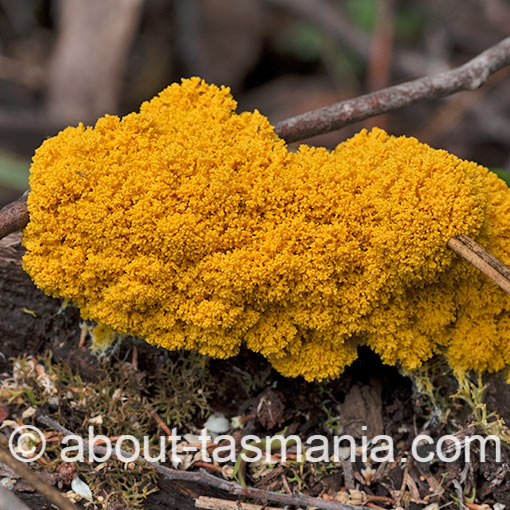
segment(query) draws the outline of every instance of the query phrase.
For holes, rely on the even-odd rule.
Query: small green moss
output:
[[[88,438],[88,426],[93,425],[94,434],[113,438],[123,435],[132,435],[140,439],[148,437],[149,454],[153,457],[158,457],[160,446],[159,440],[162,435],[155,412],[168,427],[189,428],[211,411],[208,401],[212,393],[208,368],[208,361],[205,357],[192,353],[181,353],[174,355],[165,351],[159,351],[147,362],[155,366],[153,373],[135,370],[131,364],[121,359],[119,350],[111,356],[98,359],[101,375],[96,382],[86,382],[66,363],[54,363],[50,353],[37,358],[25,357],[13,360],[13,376],[3,381],[4,395],[13,409],[12,416],[20,416],[27,408],[27,404],[40,409],[61,425],[84,438]],[[105,510],[128,508],[134,510],[141,509],[147,496],[158,490],[156,473],[150,465],[142,461],[125,464],[113,458],[104,463],[75,462],[79,476],[89,485],[94,497],[94,504],[91,508]],[[46,450],[47,468],[54,470],[62,463],[61,453],[64,446],[58,441],[49,441]],[[129,442],[125,441],[121,448],[129,450]]]

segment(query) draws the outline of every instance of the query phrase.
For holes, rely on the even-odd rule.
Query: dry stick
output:
[[[349,124],[389,111],[399,109],[422,100],[441,98],[463,90],[475,90],[485,83],[490,75],[510,64],[510,37],[508,37],[460,67],[430,77],[426,77],[405,83],[299,115],[276,124],[275,132],[289,143],[316,135],[336,130]],[[448,246],[485,273],[489,278],[494,279],[494,266],[498,267],[496,283],[507,292],[510,287],[510,278],[504,265],[492,257],[473,241],[467,244],[455,238],[448,242]],[[26,226],[28,219],[26,204],[27,191],[21,198],[0,210],[0,239],[13,232]],[[456,250],[460,243],[464,245],[462,252]],[[486,263],[487,259],[493,260],[491,264]],[[493,268],[487,273],[488,265]]]
[[[449,248],[465,259],[495,282],[505,292],[510,293],[510,269],[489,253],[474,241],[464,234],[461,234],[447,241]]]
[[[388,111],[396,110],[420,101],[441,98],[465,90],[475,90],[485,83],[489,76],[506,66],[510,64],[510,36],[485,51],[460,67],[428,77],[407,82],[302,114],[276,124],[274,131],[288,142],[298,141],[312,136],[337,130],[345,126]]]
[[[321,510],[372,510],[367,507],[351,505],[338,502],[324,500],[299,493],[285,494],[251,488],[244,489],[237,483],[225,480],[204,471],[194,472],[183,471],[166,467],[156,462],[146,460],[142,457],[137,459],[146,463],[154,468],[156,472],[169,480],[176,481],[186,481],[196,483],[224,491],[234,496],[266,501],[271,501],[285,505],[314,507]],[[73,433],[38,410],[35,419],[42,424],[67,436]],[[92,445],[93,450],[101,455],[110,454],[116,457],[116,452],[107,452],[107,447]],[[133,454],[123,450],[119,452],[126,458]],[[89,442],[82,438],[84,447],[88,450]]]
[[[395,21],[395,0],[382,0],[377,5],[377,12],[375,28],[372,36],[370,57],[368,62],[367,77],[367,86],[370,91],[376,91],[388,86],[390,81],[391,69],[391,65],[394,60],[395,54],[394,47],[395,31],[394,27]],[[388,115],[381,115],[367,119],[364,125],[368,130],[374,127],[387,129],[388,119]]]
[[[244,490],[241,485],[221,479],[204,471],[194,472],[184,472],[158,465],[155,469],[159,473],[171,480],[185,480],[193,482],[226,491],[232,495],[260,500],[271,501],[285,505],[300,506],[308,506],[324,510],[369,510],[368,507],[351,505],[312,497],[299,493],[288,494],[282,493],[277,493],[249,487]]]
[[[207,510],[281,510],[281,508],[271,507],[265,505],[245,503],[241,503],[237,501],[227,500],[203,496],[200,496],[195,502],[196,508]]]
[[[77,508],[71,501],[66,498],[57,490],[46,482],[25,463],[19,461],[12,456],[4,447],[0,446],[0,461],[6,464],[26,481],[35,489],[43,495],[56,506],[61,510],[77,510]]]
[[[7,205],[0,210],[0,239],[1,239],[12,233],[25,227],[29,220],[29,216],[26,202],[29,192],[27,189],[22,196],[15,201]]]

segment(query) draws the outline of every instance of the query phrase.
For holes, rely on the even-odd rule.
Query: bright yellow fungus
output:
[[[74,301],[85,319],[94,319],[111,338],[114,331],[137,336],[167,349],[193,349],[215,357],[233,356],[242,345],[267,357],[281,373],[313,380],[337,375],[356,358],[358,345],[369,345],[387,363],[416,368],[435,353],[443,352],[455,369],[497,370],[510,364],[510,297],[447,248],[448,239],[462,232],[473,237],[504,262],[510,263],[510,193],[505,184],[485,168],[405,137],[393,137],[378,129],[361,132],[331,152],[304,146],[292,154],[260,112],[236,114],[230,91],[193,78],[172,85],[127,117],[104,116],[94,127],[70,127],[43,143],[32,160],[28,206],[31,220],[24,233],[24,266],[38,287],[51,295]]]

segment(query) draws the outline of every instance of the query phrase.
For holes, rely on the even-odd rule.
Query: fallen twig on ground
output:
[[[42,479],[38,474],[28,467],[28,465],[15,459],[6,449],[0,446],[0,461],[4,463],[17,473],[22,478],[27,482],[35,489],[61,510],[77,510],[76,506],[71,501],[66,498],[57,490]]]
[[[238,501],[227,500],[216,498],[201,496],[195,502],[196,507],[205,510],[281,510],[281,508],[271,507],[265,505],[246,503],[242,503]]]
[[[274,502],[286,505],[314,507],[321,510],[370,510],[366,507],[351,505],[338,502],[328,501],[299,493],[285,494],[267,491],[261,489],[249,488],[244,489],[240,484],[217,477],[202,470],[195,472],[184,471],[166,467],[154,461],[148,461],[141,457],[138,462],[145,462],[154,468],[157,473],[172,481],[187,481],[218,489],[239,497]],[[43,413],[39,411],[36,414],[36,420],[40,423],[67,436],[76,435]],[[115,452],[108,451],[106,447],[102,446],[92,445],[93,450],[101,455],[110,454],[116,456]],[[123,456],[130,457],[130,453],[120,449]],[[82,437],[83,444],[88,449],[89,442]]]

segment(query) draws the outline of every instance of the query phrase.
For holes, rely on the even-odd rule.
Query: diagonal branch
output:
[[[4,446],[0,446],[0,461],[8,466],[33,487],[61,510],[77,510],[76,506],[56,489],[41,478],[36,472],[29,468],[27,464],[15,459]]]
[[[371,510],[367,507],[325,500],[306,495],[299,492],[291,494],[279,493],[253,488],[243,488],[240,484],[211,475],[203,470],[196,472],[179,470],[167,467],[155,461],[150,461],[141,456],[137,462],[144,462],[153,467],[158,474],[171,481],[184,481],[193,482],[204,486],[211,487],[224,491],[229,494],[241,498],[248,498],[265,501],[271,501],[285,505],[305,507],[312,507],[324,510]],[[36,416],[37,421],[66,436],[76,435],[48,416],[38,410]],[[117,448],[114,452],[108,451],[106,447],[94,444],[89,446],[89,442],[82,437],[82,441],[88,451],[91,446],[95,452],[104,455],[109,453],[114,457],[119,455]],[[119,452],[126,457],[131,457],[130,453],[123,450]]]
[[[510,293],[510,269],[489,253],[474,241],[464,234],[461,234],[448,241],[448,247],[466,260],[490,278],[505,292]]]
[[[484,84],[488,77],[504,67],[510,65],[510,36],[463,65],[454,69],[431,76],[407,82],[302,114],[276,124],[274,131],[288,142],[298,141],[313,136],[337,130],[345,126],[377,115],[408,106],[421,101],[440,98],[465,90],[475,90]]]
[[[22,229],[28,224],[29,218],[26,201],[27,201],[29,191],[27,189],[22,196],[15,201],[5,206],[4,208],[0,209],[0,239],[1,239],[14,232]]]

